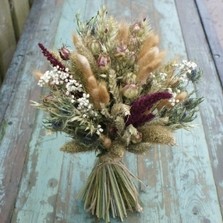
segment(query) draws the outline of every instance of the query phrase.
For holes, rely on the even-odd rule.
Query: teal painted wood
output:
[[[202,1],[196,0],[196,5],[197,5],[201,20],[203,24],[210,48],[215,64],[219,77],[221,81],[221,85],[223,88],[223,31],[222,22],[223,16],[222,12],[223,10],[223,6],[222,1],[218,0],[210,1],[212,2],[206,1],[208,0]]]
[[[57,135],[47,135],[47,131],[42,126],[43,115],[40,111],[36,119],[37,124],[31,138],[29,145],[29,149],[27,163],[23,172],[23,177],[20,188],[19,192],[12,222],[46,222],[52,220],[54,215],[54,208],[57,197],[58,186],[60,178],[60,170],[62,165],[63,155],[59,152],[59,148],[66,142],[66,138],[59,134]]]
[[[179,17],[181,21],[182,25],[182,29],[186,45],[187,50],[189,57],[197,61],[200,66],[204,68],[204,77],[201,82],[198,86],[198,94],[204,96],[205,100],[200,106],[200,110],[202,118],[202,124],[204,129],[208,147],[209,151],[209,154],[212,166],[220,204],[222,212],[223,214],[223,176],[222,172],[223,166],[223,118],[223,97],[221,84],[219,83],[219,79],[207,42],[206,35],[201,27],[197,26],[198,23],[200,23],[200,18],[195,13],[194,1],[190,0],[182,3],[177,1],[177,5],[179,13]],[[187,18],[194,18],[190,20]]]
[[[139,184],[140,196],[145,210],[142,214],[130,214],[124,222],[133,223],[137,222],[141,223],[168,222],[176,223],[183,222],[221,222],[221,216],[218,199],[209,156],[207,134],[204,130],[199,116],[195,123],[197,127],[190,132],[178,131],[176,135],[178,145],[172,148],[155,146],[144,156],[126,155],[125,161],[132,172],[142,178],[147,188]],[[59,151],[60,146],[69,139],[63,135],[48,135],[42,126],[43,113],[39,112],[35,119],[35,126],[31,138],[26,141],[29,149],[12,221],[21,223],[55,222],[77,223],[81,222],[92,223],[98,221],[85,212],[81,203],[76,197],[78,192],[83,185],[93,165],[95,158],[95,154],[64,154]],[[176,8],[174,0],[167,0],[163,2],[156,0],[147,2],[143,0],[135,1],[92,1],[88,0],[80,2],[69,0],[65,0],[59,24],[57,29],[54,47],[58,48],[63,43],[71,45],[71,36],[74,25],[73,19],[77,8],[87,18],[95,14],[101,3],[107,5],[110,14],[133,21],[152,13],[151,19],[154,27],[161,35],[162,47],[170,50],[167,54],[170,60],[176,55],[186,57],[186,51]],[[216,100],[217,96],[213,91],[212,100]],[[207,64],[212,63],[211,59]],[[207,105],[202,108],[205,109]]]
[[[35,109],[30,106],[30,98],[37,100],[39,97],[40,90],[36,86],[36,82],[31,74],[34,67],[43,67],[43,63],[36,59],[40,56],[40,52],[37,48],[37,43],[45,38],[44,35],[48,36],[49,32],[53,34],[58,21],[58,17],[60,16],[60,9],[59,4],[54,1],[47,2],[49,1],[40,0],[35,2],[33,7],[26,27],[26,31],[23,35],[18,45],[18,49],[15,54],[5,80],[4,84],[0,90],[0,120],[1,128],[0,147],[0,222],[9,223],[15,206],[15,201],[18,191],[21,177],[27,153],[29,141],[33,130],[35,127],[34,118],[35,120]],[[52,6],[56,6],[54,12],[57,16],[52,13],[51,8]],[[42,13],[48,15],[48,19],[42,16]],[[48,39],[44,41],[49,44],[52,39]]]

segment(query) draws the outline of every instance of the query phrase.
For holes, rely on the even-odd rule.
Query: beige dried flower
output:
[[[121,22],[123,23],[120,23],[118,31],[117,40],[118,42],[122,44],[126,44],[128,43],[129,35],[129,25],[127,23]]]
[[[142,143],[134,144],[130,144],[127,149],[127,151],[132,153],[141,154],[147,151],[151,148],[151,144],[147,142],[140,142]]]
[[[124,86],[122,90],[123,91],[123,95],[127,98],[131,99],[135,99],[139,94],[139,90],[140,90],[138,86],[135,84],[128,84]]]
[[[94,148],[90,146],[91,147],[87,147],[83,145],[78,144],[74,139],[73,141],[71,141],[62,146],[61,151],[69,153],[72,153],[85,152],[94,150]]]
[[[162,61],[164,56],[164,52],[159,52],[159,50],[158,46],[159,40],[158,36],[153,33],[151,33],[144,41],[140,49],[137,59],[138,71],[137,75],[137,79],[138,83],[143,84],[145,84],[151,72],[158,68],[160,65]]]
[[[36,80],[40,80],[40,79],[43,75],[43,73],[39,71],[35,70],[37,71],[33,71],[33,76],[34,76]]]
[[[145,142],[160,144],[174,145],[175,143],[175,141],[171,130],[168,128],[164,126],[158,125],[144,125],[144,126],[139,128],[139,130],[142,134],[142,141]]]
[[[110,100],[110,96],[107,89],[106,84],[105,82],[101,82],[98,87],[99,93],[98,92],[99,96],[99,100],[101,104],[102,103],[106,105],[108,104]]]

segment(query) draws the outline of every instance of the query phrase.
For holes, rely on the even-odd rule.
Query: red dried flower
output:
[[[66,68],[58,59],[57,61],[57,57],[56,59],[53,54],[48,51],[47,48],[45,48],[43,44],[39,43],[38,45],[42,51],[43,54],[51,64],[54,67],[58,67],[59,69],[60,70],[66,72]]]

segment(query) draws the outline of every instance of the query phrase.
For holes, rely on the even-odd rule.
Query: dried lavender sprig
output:
[[[59,70],[66,72],[66,68],[60,61],[55,58],[53,54],[49,52],[45,46],[41,43],[38,43],[38,45],[42,51],[43,54],[51,64],[54,67],[59,67]]]
[[[129,116],[141,114],[146,111],[152,108],[153,105],[157,102],[162,99],[170,99],[172,96],[172,94],[168,92],[155,92],[157,93],[148,94],[143,96],[139,98],[135,101],[132,103],[130,111],[131,115]]]

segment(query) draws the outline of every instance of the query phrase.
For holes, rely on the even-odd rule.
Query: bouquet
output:
[[[163,64],[164,53],[159,50],[159,38],[152,30],[147,19],[130,24],[116,21],[113,17],[108,16],[106,9],[102,7],[95,17],[84,23],[77,14],[77,34],[73,35],[74,50],[63,45],[58,51],[50,51],[43,44],[39,44],[40,49],[51,65],[51,69],[43,73],[35,72],[39,86],[48,88],[47,95],[43,97],[41,103],[33,102],[33,105],[47,112],[48,116],[44,122],[44,126],[48,129],[55,132],[60,131],[64,132],[71,137],[71,141],[67,143],[60,149],[65,152],[72,153],[95,151],[97,158],[95,165],[85,185],[79,195],[82,200],[86,210],[106,222],[110,222],[110,217],[117,217],[122,221],[129,211],[142,212],[142,208],[137,189],[133,181],[137,178],[128,169],[123,162],[123,158],[126,153],[142,154],[150,149],[155,144],[175,145],[173,131],[182,128],[188,129],[195,118],[198,107],[202,100],[196,96],[194,91],[189,91],[187,87],[199,80],[201,73],[194,62],[184,60],[179,63],[175,61]]]

